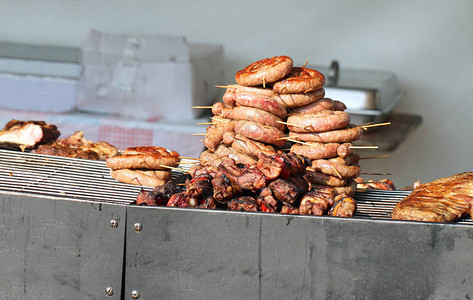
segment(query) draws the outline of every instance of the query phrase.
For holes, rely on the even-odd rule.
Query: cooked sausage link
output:
[[[275,83],[273,87],[273,92],[278,93],[286,94],[291,93],[306,93],[321,89],[324,85],[325,81],[325,78],[322,73],[312,69],[303,67],[294,67],[288,75],[282,80]]]
[[[285,131],[286,127],[282,119],[273,114],[263,110],[251,107],[239,106],[231,110],[230,118],[236,120],[245,120],[257,122],[265,125],[272,126],[282,131]]]
[[[237,121],[235,125],[235,132],[244,136],[250,139],[274,145],[278,147],[281,147],[285,145],[286,141],[282,138],[286,136],[284,132],[274,127],[270,126],[266,126],[262,124],[250,121]]]
[[[321,142],[325,143],[334,142],[338,143],[351,142],[360,139],[363,133],[363,129],[359,126],[351,124],[343,129],[329,131],[323,132],[305,133],[289,132],[289,136],[297,140],[308,142]]]
[[[287,125],[289,130],[293,132],[303,133],[324,132],[340,129],[345,127],[350,124],[350,117],[348,113],[340,111],[335,111],[325,110],[316,113],[308,114],[298,114],[292,115],[287,118]]]
[[[326,159],[318,159],[312,161],[312,168],[317,171],[319,171],[325,174],[345,179],[350,178],[354,178],[359,176],[361,171],[359,165],[348,165],[337,163],[333,163]]]
[[[321,89],[312,92],[306,93],[302,93],[280,94],[275,94],[274,98],[281,103],[286,107],[293,109],[298,107],[303,106],[323,98],[325,95],[325,91],[322,87]]]
[[[303,145],[299,144],[295,144],[291,146],[290,151],[295,153],[306,157],[312,160],[324,158],[331,158],[337,156],[337,150],[341,144],[337,143],[324,143],[310,142],[312,143],[307,143]]]
[[[287,56],[277,56],[269,58],[266,58],[253,63],[243,69],[236,72],[235,79],[238,84],[246,86],[251,86],[262,85],[266,83],[270,83],[275,82],[280,80],[289,74],[293,67],[293,62],[291,58]]]
[[[242,106],[251,107],[263,110],[273,114],[281,118],[285,118],[287,112],[286,107],[277,101],[272,97],[264,95],[246,92],[235,92],[235,100],[238,106]]]

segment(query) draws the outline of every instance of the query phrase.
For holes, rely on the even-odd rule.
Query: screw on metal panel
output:
[[[117,228],[118,226],[118,221],[116,219],[112,219],[110,222],[110,226],[113,228]]]
[[[114,289],[111,287],[107,287],[105,291],[108,296],[112,296],[114,293]]]
[[[135,223],[134,226],[135,231],[137,232],[141,232],[143,228],[142,229],[142,224],[140,223]]]
[[[134,299],[136,299],[140,298],[140,294],[137,290],[133,290],[131,293],[131,297]]]

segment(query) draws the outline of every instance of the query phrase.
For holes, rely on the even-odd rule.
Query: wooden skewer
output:
[[[202,123],[197,123],[197,125],[212,125],[216,123],[211,122],[204,122]]]
[[[200,162],[195,161],[183,162],[181,160],[180,164],[196,164]]]
[[[378,149],[378,146],[376,145],[353,145],[349,147],[352,149]]]
[[[303,66],[301,67],[304,67],[308,64],[309,60],[306,60]]]
[[[191,135],[201,136],[201,135],[205,136],[208,134],[206,133],[192,133]]]
[[[179,158],[184,159],[197,160],[201,160],[198,158],[188,157],[184,157],[182,156]]]
[[[232,87],[227,85],[225,86],[219,85],[215,85],[215,87],[220,88],[229,88]]]
[[[393,174],[387,173],[370,173],[362,172],[359,174],[370,175],[391,175]]]
[[[361,127],[372,124],[374,124],[374,122],[369,122],[367,123],[366,123],[359,125]]]
[[[367,159],[382,158],[387,158],[390,156],[386,155],[381,155],[379,156],[363,157],[358,158],[361,159]]]
[[[292,126],[301,128],[305,128],[308,126],[305,126],[294,124],[289,123],[281,121],[275,121],[278,123]]]
[[[341,175],[335,167],[334,165],[331,165],[334,170],[340,179],[343,179]]]
[[[189,171],[179,168],[168,166],[164,165],[160,165],[160,167],[167,168],[169,169],[181,171],[185,173],[190,173]]]
[[[295,136],[287,136],[283,137],[277,139],[279,140],[284,140],[284,139],[288,140],[294,137]]]
[[[211,106],[192,106],[192,108],[205,109],[210,109],[213,107]]]
[[[390,122],[387,122],[383,123],[372,124],[366,125],[361,125],[359,126],[366,130],[368,128],[382,126],[389,125],[392,123]]]
[[[304,145],[313,146],[315,145],[311,145],[311,144],[296,140],[290,139],[286,139],[289,141],[302,144]]]

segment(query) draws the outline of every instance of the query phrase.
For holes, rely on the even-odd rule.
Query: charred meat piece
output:
[[[209,197],[213,193],[213,189],[211,181],[212,179],[209,174],[204,173],[206,174],[201,174],[192,178],[191,180],[187,179],[185,185],[186,183],[186,192],[189,197],[200,199]]]
[[[273,155],[268,155],[261,153],[258,160],[257,167],[268,179],[272,180],[278,178],[287,178],[291,176],[305,171],[306,167],[310,165],[310,161],[306,158],[302,156],[298,155],[294,153],[284,153],[283,152]]]
[[[270,187],[265,187],[260,193],[256,200],[259,206],[261,211],[266,212],[275,212],[277,211],[279,202],[277,200],[274,196],[272,191]]]
[[[280,212],[283,214],[299,214],[299,208],[288,205],[283,205]]]
[[[247,196],[240,196],[229,201],[227,204],[228,209],[235,211],[244,211],[248,212],[252,211],[253,212],[258,211],[258,206],[257,202],[253,197]]]
[[[189,198],[184,191],[179,193],[173,194],[170,198],[166,206],[171,207],[189,207]]]
[[[213,188],[213,198],[218,202],[224,204],[233,198],[236,194],[240,192],[240,190],[227,176],[223,171],[219,171],[211,181]]]
[[[117,155],[118,151],[116,147],[106,142],[93,142],[84,138],[83,135],[83,131],[76,131],[74,134],[66,138],[60,139],[53,143],[48,145],[41,145],[36,149],[32,151],[33,153],[58,156],[96,160],[105,160],[113,157]]]
[[[345,194],[340,194],[342,195],[337,195],[335,198],[335,202],[329,212],[329,215],[340,217],[351,217],[355,214],[357,206],[355,200],[351,197],[346,196]]]
[[[325,187],[327,188],[323,188],[309,192],[302,197],[301,203],[299,207],[299,213],[307,215],[322,215],[326,214],[329,209],[333,205],[334,201],[334,197],[335,193],[333,189],[329,187]]]
[[[299,187],[293,182],[289,180],[285,179],[279,179],[272,181],[269,185],[275,198],[285,204],[296,206],[299,202],[301,196],[303,192],[300,187]]]
[[[217,203],[213,197],[211,196],[207,198],[200,201],[197,207],[198,208],[212,209],[216,209],[217,207]]]
[[[180,190],[177,185],[171,182],[168,182],[163,185],[155,187],[153,190],[153,191],[157,196],[158,197],[168,200],[172,195],[178,193]]]
[[[14,120],[9,121],[0,132],[0,146],[5,147],[17,147],[23,150],[29,148],[33,148],[41,144],[48,144],[54,142],[59,137],[60,133],[55,125],[47,124],[43,121],[21,121],[13,119]]]
[[[168,182],[163,185],[158,186],[153,189],[153,191],[149,191],[143,190],[140,191],[137,196],[136,205],[144,205],[155,206],[166,205],[170,197],[174,194],[179,193],[179,189],[174,183]]]
[[[228,178],[232,181],[242,190],[250,190],[255,191],[260,189],[266,186],[266,177],[260,171],[256,169],[250,168],[245,164],[237,163],[232,159],[227,159],[219,165],[218,169],[226,174]]]
[[[156,197],[156,194],[151,191],[142,190],[138,193],[136,201],[136,205],[140,205],[155,206],[161,205],[164,203],[160,202],[158,204],[158,200],[162,200],[160,198]]]

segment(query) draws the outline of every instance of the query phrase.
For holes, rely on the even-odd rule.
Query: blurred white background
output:
[[[473,169],[473,159],[470,152],[473,147],[473,33],[473,1],[464,0],[442,1],[371,1],[367,0],[325,1],[296,0],[232,1],[116,0],[112,1],[54,0],[31,1],[27,0],[0,0],[0,41],[47,45],[80,47],[91,28],[105,32],[144,35],[182,35],[191,43],[208,43],[223,44],[225,53],[225,82],[232,83],[236,71],[259,59],[276,55],[290,55],[298,66],[308,60],[313,65],[328,65],[334,59],[338,60],[341,67],[395,72],[402,87],[408,93],[394,111],[422,115],[423,123],[388,159],[364,160],[361,168],[366,172],[388,172],[393,174],[389,177],[399,188],[419,179],[423,182]]]

